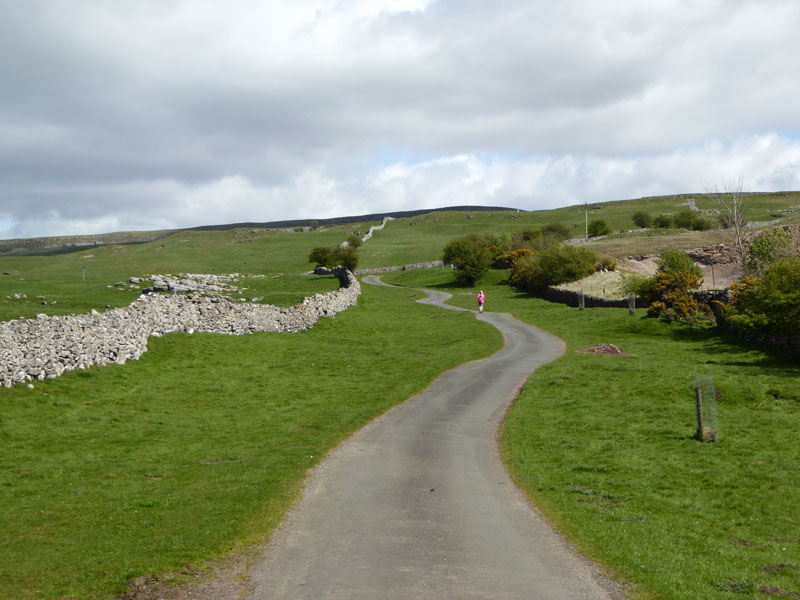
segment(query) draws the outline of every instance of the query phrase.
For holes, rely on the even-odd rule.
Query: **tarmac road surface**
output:
[[[511,481],[500,460],[496,442],[497,428],[506,410],[535,368],[563,354],[565,346],[558,338],[514,319],[511,315],[485,312],[477,317],[497,327],[507,339],[505,348],[487,359],[471,362],[443,374],[427,389],[368,425],[337,449],[312,474],[303,497],[274,536],[264,556],[250,569],[252,598],[297,600],[488,599],[596,600],[624,598],[615,585],[601,576],[596,568],[573,551],[529,504]],[[450,294],[426,291],[429,297],[421,302],[440,305]],[[366,283],[381,283],[377,278],[364,278]]]

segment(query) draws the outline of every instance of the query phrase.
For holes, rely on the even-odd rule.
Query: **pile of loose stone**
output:
[[[295,307],[281,308],[270,305],[235,302],[225,297],[194,292],[181,295],[176,287],[168,294],[145,292],[128,307],[80,315],[54,316],[39,315],[36,319],[23,319],[0,323],[0,384],[8,388],[16,383],[59,376],[67,371],[112,363],[123,364],[128,360],[138,359],[146,350],[149,337],[174,332],[204,332],[239,335],[261,332],[297,332],[310,329],[323,316],[331,317],[357,303],[361,290],[357,279],[347,270],[335,269],[331,272],[340,279],[341,289],[306,298]]]

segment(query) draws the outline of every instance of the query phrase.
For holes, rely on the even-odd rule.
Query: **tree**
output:
[[[332,268],[337,265],[336,248],[324,247],[314,247],[309,255],[309,262],[314,264],[318,267]]]
[[[351,234],[346,240],[347,246],[352,248],[357,249],[364,243],[361,237],[355,234]]]
[[[632,218],[634,224],[641,228],[649,228],[653,225],[653,220],[650,214],[643,211],[637,211],[633,213]]]
[[[492,261],[492,256],[485,242],[475,235],[470,235],[453,240],[446,245],[443,252],[443,263],[454,265],[456,280],[465,285],[472,286],[488,271]]]
[[[743,214],[746,196],[742,180],[738,180],[726,182],[721,188],[716,186],[707,192],[715,201],[719,207],[719,218],[720,224],[723,228],[733,230],[733,241],[741,268],[746,269],[746,254],[743,237],[743,232],[748,222]]]
[[[352,272],[355,272],[359,259],[356,248],[348,246],[343,248],[338,248],[335,253],[337,264]]]
[[[600,219],[595,219],[590,222],[588,226],[588,236],[597,236],[606,235],[610,233],[610,229],[604,220]]]

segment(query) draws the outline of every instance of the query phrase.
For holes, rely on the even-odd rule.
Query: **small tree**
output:
[[[604,220],[600,219],[595,219],[590,222],[588,226],[588,236],[597,236],[606,235],[610,233],[610,229]]]
[[[338,248],[335,253],[337,264],[352,272],[355,272],[359,259],[356,248],[348,246],[343,248]]]
[[[315,264],[316,267],[332,268],[337,265],[336,249],[329,247],[321,247],[314,247],[309,255],[309,262]]]
[[[721,188],[717,186],[707,192],[715,201],[719,207],[719,218],[720,224],[723,228],[732,230],[733,236],[733,242],[737,252],[737,257],[742,268],[746,269],[746,254],[743,237],[743,233],[748,222],[743,215],[746,196],[742,180],[730,181],[724,184]]]
[[[346,240],[348,246],[352,248],[357,249],[364,243],[361,237],[355,234],[351,234],[353,235],[348,236]]]
[[[650,228],[653,223],[653,219],[650,214],[643,211],[637,211],[633,213],[632,218],[634,224],[641,228]]]
[[[451,241],[445,246],[442,259],[445,264],[451,264],[455,269],[456,280],[465,285],[472,286],[488,271],[492,261],[492,256],[485,242],[475,235],[470,235]]]

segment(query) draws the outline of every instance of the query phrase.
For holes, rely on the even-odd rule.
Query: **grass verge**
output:
[[[512,313],[563,338],[569,346],[565,356],[535,372],[502,427],[502,454],[515,480],[558,529],[588,555],[635,584],[634,597],[662,599],[800,597],[800,450],[795,436],[800,427],[800,365],[795,354],[744,344],[708,328],[694,328],[642,318],[644,311],[632,318],[624,309],[579,310],[529,297],[499,282],[504,276],[495,272],[480,284],[487,295],[487,310]],[[718,416],[721,444],[702,444],[694,440],[696,422],[693,375],[713,375],[719,393]],[[432,270],[391,274],[383,279],[415,286],[439,288],[455,293],[451,303],[474,309],[474,291],[454,287],[447,272]],[[575,352],[600,343],[613,343],[632,356],[607,356]]]

